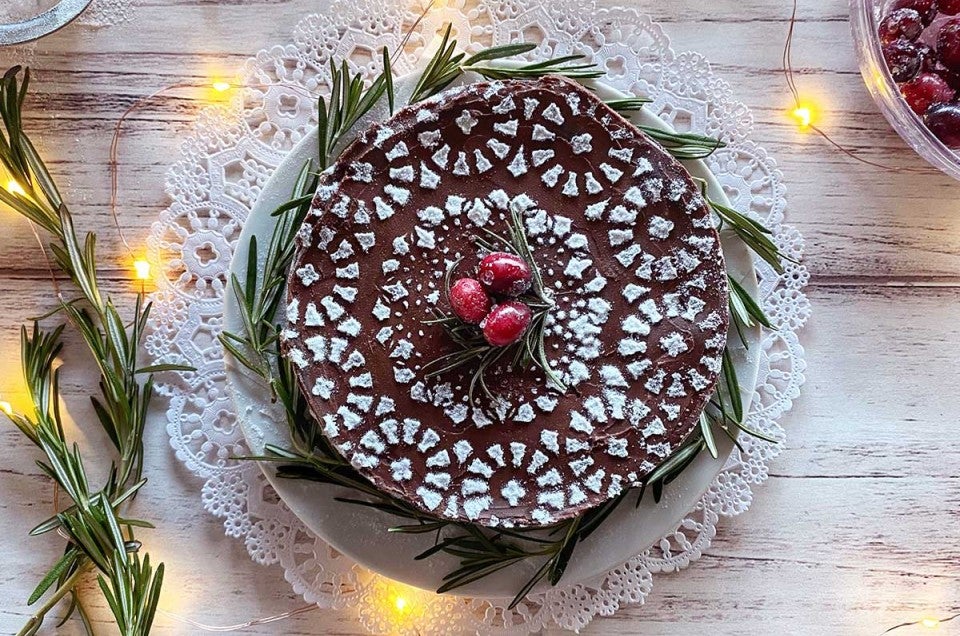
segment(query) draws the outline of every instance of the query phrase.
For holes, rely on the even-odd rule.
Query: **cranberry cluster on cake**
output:
[[[575,516],[638,483],[692,433],[720,372],[728,325],[727,282],[718,235],[699,187],[679,162],[585,88],[562,78],[548,77],[533,81],[494,81],[455,88],[404,109],[362,133],[323,177],[291,268],[284,346],[315,416],[333,445],[377,487],[434,515],[492,526],[541,526]]]

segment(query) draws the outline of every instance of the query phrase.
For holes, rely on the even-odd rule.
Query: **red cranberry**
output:
[[[951,71],[938,62],[929,65],[925,64],[925,71],[933,72],[945,80],[948,85],[955,91],[960,91],[960,73],[958,73]]]
[[[454,282],[449,291],[449,298],[452,309],[457,316],[468,323],[479,324],[489,312],[491,307],[491,301],[480,282],[471,278],[462,278]]]
[[[960,103],[941,103],[932,105],[925,113],[924,119],[927,126],[946,146],[956,149],[960,149]]]
[[[953,19],[943,24],[941,27],[937,37],[937,52],[941,63],[947,68],[953,71],[960,71],[960,19]]]
[[[939,0],[938,4],[938,8],[940,12],[946,15],[955,15],[960,13],[960,0]]]
[[[915,113],[922,116],[932,104],[949,101],[953,99],[955,92],[944,79],[934,73],[923,73],[910,82],[901,85],[900,89],[903,96]]]
[[[497,347],[504,347],[515,343],[521,339],[531,320],[532,314],[530,308],[522,302],[516,301],[509,301],[498,305],[488,314],[481,324],[485,340],[491,345]]]
[[[909,81],[916,76],[920,69],[923,60],[921,50],[915,45],[904,40],[898,40],[883,47],[882,53],[894,80],[898,83]]]
[[[484,257],[479,264],[478,277],[481,283],[490,291],[494,293],[515,296],[522,294],[530,288],[532,277],[531,269],[528,263],[518,255],[504,252],[494,252]]]
[[[910,41],[915,41],[921,34],[924,28],[920,14],[912,9],[900,9],[887,15],[880,23],[878,33],[883,44],[889,44],[901,38]]]
[[[888,9],[892,12],[902,9],[910,9],[918,12],[926,26],[936,17],[938,11],[937,0],[895,0]]]

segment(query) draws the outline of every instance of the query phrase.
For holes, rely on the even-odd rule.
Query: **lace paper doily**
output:
[[[675,530],[645,552],[594,581],[558,588],[531,598],[511,612],[501,604],[405,590],[409,609],[399,613],[388,600],[396,585],[360,567],[313,536],[276,496],[255,464],[230,460],[247,452],[225,383],[224,352],[216,338],[222,324],[222,305],[233,248],[247,214],[269,176],[293,145],[315,125],[315,93],[327,90],[329,58],[350,60],[353,68],[372,76],[380,71],[378,49],[399,47],[421,10],[387,0],[337,1],[325,15],[309,15],[294,29],[293,43],[264,50],[248,61],[241,76],[248,88],[230,106],[208,109],[183,145],[183,158],[171,168],[166,186],[173,202],[154,225],[149,241],[151,262],[162,263],[147,349],[154,358],[193,365],[198,371],[170,378],[158,388],[169,398],[167,430],[178,459],[203,480],[202,506],[224,521],[226,535],[243,540],[254,562],[279,565],[297,593],[326,608],[354,608],[362,624],[372,632],[447,633],[453,632],[524,633],[551,626],[580,630],[596,616],[609,616],[625,605],[641,603],[652,588],[654,573],[680,570],[699,558],[717,532],[718,518],[743,513],[752,502],[752,488],[767,478],[767,465],[780,447],[745,436],[705,495]],[[410,71],[422,50],[446,21],[453,23],[457,39],[470,50],[518,39],[542,42],[532,56],[584,53],[608,72],[604,80],[620,90],[656,98],[648,107],[679,130],[720,136],[728,145],[707,161],[735,206],[771,227],[783,252],[799,261],[804,243],[798,231],[784,224],[786,201],[780,172],[765,150],[748,139],[753,116],[697,52],[674,53],[661,27],[632,9],[597,9],[594,0],[480,2],[460,0],[451,7],[432,10],[415,28],[394,68],[397,75]],[[781,440],[784,435],[778,421],[799,395],[805,365],[797,334],[811,312],[803,290],[810,276],[804,266],[790,264],[782,277],[758,261],[762,305],[779,329],[764,334],[760,373],[747,423]]]

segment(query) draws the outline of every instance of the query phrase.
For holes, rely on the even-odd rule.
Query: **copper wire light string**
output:
[[[942,618],[927,618],[911,622],[905,622],[894,626],[884,631],[883,634],[887,634],[896,630],[906,627],[921,625],[928,628],[935,628],[944,623],[960,618],[960,613],[958,613]]]
[[[230,632],[244,629],[255,626],[268,624],[284,620],[319,609],[318,604],[308,604],[283,613],[267,617],[255,619],[242,623],[230,625],[211,625],[203,623],[160,609],[156,612],[176,622],[188,625],[206,632]]]
[[[792,9],[783,51],[782,61],[783,71],[788,88],[792,94],[796,109],[803,107],[800,93],[795,81],[792,54],[793,39],[795,34],[798,9],[798,0],[793,0]],[[856,152],[847,148],[832,138],[826,131],[811,122],[805,126],[817,134],[837,150],[852,159],[863,164],[886,171],[897,173],[904,172],[929,174],[930,170],[925,168],[903,167],[895,167],[863,158]]]

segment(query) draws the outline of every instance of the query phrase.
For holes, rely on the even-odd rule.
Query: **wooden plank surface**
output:
[[[808,383],[787,423],[789,441],[747,514],[722,521],[718,539],[699,562],[680,575],[658,576],[647,603],[593,623],[588,634],[876,634],[901,621],[946,613],[960,605],[960,450],[954,441],[960,404],[960,186],[931,169],[923,174],[884,173],[850,160],[810,135],[800,133],[783,114],[789,102],[779,69],[789,5],[779,0],[674,0],[658,4],[646,0],[638,5],[663,22],[677,49],[703,52],[756,116],[755,137],[780,163],[789,191],[789,219],[805,233],[815,316],[802,337],[808,352]],[[41,42],[29,57],[38,81],[26,121],[63,185],[83,228],[109,228],[107,156],[113,122],[134,99],[181,79],[229,75],[259,48],[285,42],[300,16],[320,8],[314,2],[140,0],[126,24],[100,30],[73,27]],[[158,409],[148,443],[149,486],[136,506],[160,528],[146,536],[151,553],[168,563],[168,584],[160,605],[166,610],[211,624],[231,624],[302,606],[278,569],[254,566],[240,542],[223,537],[221,524],[201,510],[197,482],[172,456]],[[918,166],[918,160],[882,119],[861,83],[852,49],[845,0],[802,1],[794,56],[802,89],[823,106],[823,124],[835,138],[867,158],[896,166]],[[35,454],[9,426],[0,429],[5,458],[0,467],[0,633],[15,633],[28,614],[23,601],[60,548],[56,541],[26,538],[26,531],[51,512],[52,489],[33,463]],[[162,100],[132,118],[122,148],[122,221],[127,237],[138,248],[165,202],[163,183],[167,167],[178,158],[178,145],[205,102],[190,92]],[[49,282],[28,226],[4,210],[0,264],[0,395],[15,403],[23,398],[18,364],[18,325],[51,305]],[[247,630],[259,634],[362,634],[351,612],[315,611],[281,623]],[[96,379],[82,372],[82,353],[67,350],[64,388],[84,446],[104,444],[81,423],[91,415],[83,404]],[[124,289],[129,257],[107,231],[102,240],[103,269],[116,293]],[[161,615],[156,634],[197,633]],[[93,592],[89,597],[97,622],[108,616]],[[19,61],[23,53],[0,50],[0,65]],[[75,623],[61,633],[80,633]]]

